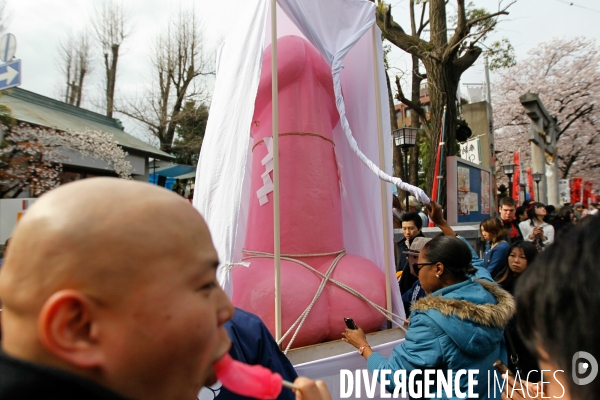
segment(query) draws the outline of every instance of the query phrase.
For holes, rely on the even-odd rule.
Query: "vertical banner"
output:
[[[589,203],[592,202],[591,195],[592,197],[593,183],[589,181],[585,181],[583,185],[583,198],[582,202],[587,209],[589,207]]]
[[[568,203],[571,203],[571,196],[570,181],[567,179],[562,179],[560,180],[559,181],[559,203],[561,206]]]
[[[520,152],[515,152],[513,156],[514,158],[515,169],[512,182],[512,196],[515,201],[516,199],[517,205],[526,199],[520,199],[520,192],[519,188],[521,179],[521,171]]]
[[[582,201],[582,183],[583,179],[581,178],[573,178],[572,180],[571,195],[571,203],[574,204]]]
[[[529,199],[533,201],[536,200],[535,193],[534,182],[531,168],[527,168],[527,191],[530,195]]]

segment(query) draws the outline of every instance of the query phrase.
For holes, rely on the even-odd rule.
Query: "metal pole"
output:
[[[538,201],[539,203],[540,199],[539,185],[539,181],[536,181],[536,185],[537,193],[536,201]]]
[[[408,182],[408,148],[403,148],[404,156],[404,182]],[[409,195],[407,192],[406,197],[406,212],[409,212]]]
[[[278,140],[278,85],[277,52],[277,35],[276,0],[271,0],[271,24],[272,78],[272,119],[273,141],[273,166],[274,164],[273,176],[274,192],[273,190],[274,234],[274,257],[275,279],[275,334],[276,342],[280,340],[282,335],[281,316],[281,298],[280,275],[280,207],[279,184],[279,163]]]
[[[489,70],[488,58],[487,55],[484,59],[485,75],[487,101],[491,107],[492,104],[491,95],[491,87],[490,83]]]
[[[512,187],[513,186],[512,183],[512,174],[507,174],[509,179],[509,197],[511,198],[513,197],[512,192],[513,192]]]
[[[391,314],[392,310],[391,285],[390,275],[391,271],[390,266],[391,263],[389,243],[391,239],[389,235],[389,223],[388,214],[390,210],[388,203],[389,199],[387,193],[386,183],[380,180],[380,190],[382,202],[383,239],[385,284],[386,308]],[[381,96],[379,82],[379,70],[377,52],[377,39],[375,23],[372,28],[373,48],[373,58],[374,68],[375,86],[377,122],[377,128],[379,152],[379,160],[380,168],[384,170],[385,164],[383,127],[381,123],[382,113]],[[392,327],[391,322],[388,320],[387,325],[388,329]]]

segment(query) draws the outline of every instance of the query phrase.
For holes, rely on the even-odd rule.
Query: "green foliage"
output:
[[[490,70],[496,70],[502,68],[507,68],[512,67],[516,65],[516,57],[515,53],[514,48],[508,39],[504,38],[500,40],[493,42],[483,54],[488,57]]]
[[[497,22],[496,18],[489,18],[481,20],[473,25],[472,32],[492,32],[496,28]],[[488,16],[491,14],[483,8],[476,8],[473,2],[469,2],[466,7],[466,14],[467,20],[471,20]],[[480,41],[484,41],[487,37],[487,33],[481,37]]]
[[[209,111],[207,104],[201,103],[197,106],[195,101],[187,101],[184,105],[182,110],[178,117],[178,124],[176,130],[177,136],[174,141],[172,151],[176,158],[176,163],[181,164],[195,166],[197,165],[198,159],[206,128]]]

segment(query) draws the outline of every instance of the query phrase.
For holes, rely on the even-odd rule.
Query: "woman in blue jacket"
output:
[[[482,237],[486,242],[484,257],[484,266],[489,272],[492,277],[494,277],[501,271],[505,264],[508,253],[508,250],[510,246],[504,239],[506,235],[506,230],[502,221],[495,217],[490,217],[483,220],[480,225]]]
[[[446,235],[431,240],[424,246],[414,267],[418,271],[420,283],[428,295],[414,303],[410,317],[410,324],[403,343],[395,347],[389,359],[371,350],[362,329],[352,330],[346,329],[344,340],[356,347],[365,358],[371,374],[376,370],[405,370],[407,378],[413,370],[434,369],[444,371],[452,370],[454,375],[459,370],[478,370],[477,383],[473,388],[479,399],[500,398],[500,391],[492,388],[488,391],[488,382],[493,385],[495,373],[493,364],[498,358],[507,363],[506,348],[503,335],[504,329],[514,313],[514,303],[511,295],[499,287],[485,269],[472,267],[472,248],[456,236],[441,215],[441,207],[433,202],[434,209],[430,215]],[[438,393],[436,381],[428,390],[438,399],[458,399],[455,386],[451,395],[443,391]],[[467,374],[459,377],[460,391],[467,394],[469,383]],[[393,379],[386,389],[393,392],[394,386]]]

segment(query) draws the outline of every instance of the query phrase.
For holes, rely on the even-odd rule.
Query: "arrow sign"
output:
[[[0,66],[0,90],[4,90],[13,87],[21,85],[21,60],[16,60],[14,61]]]

